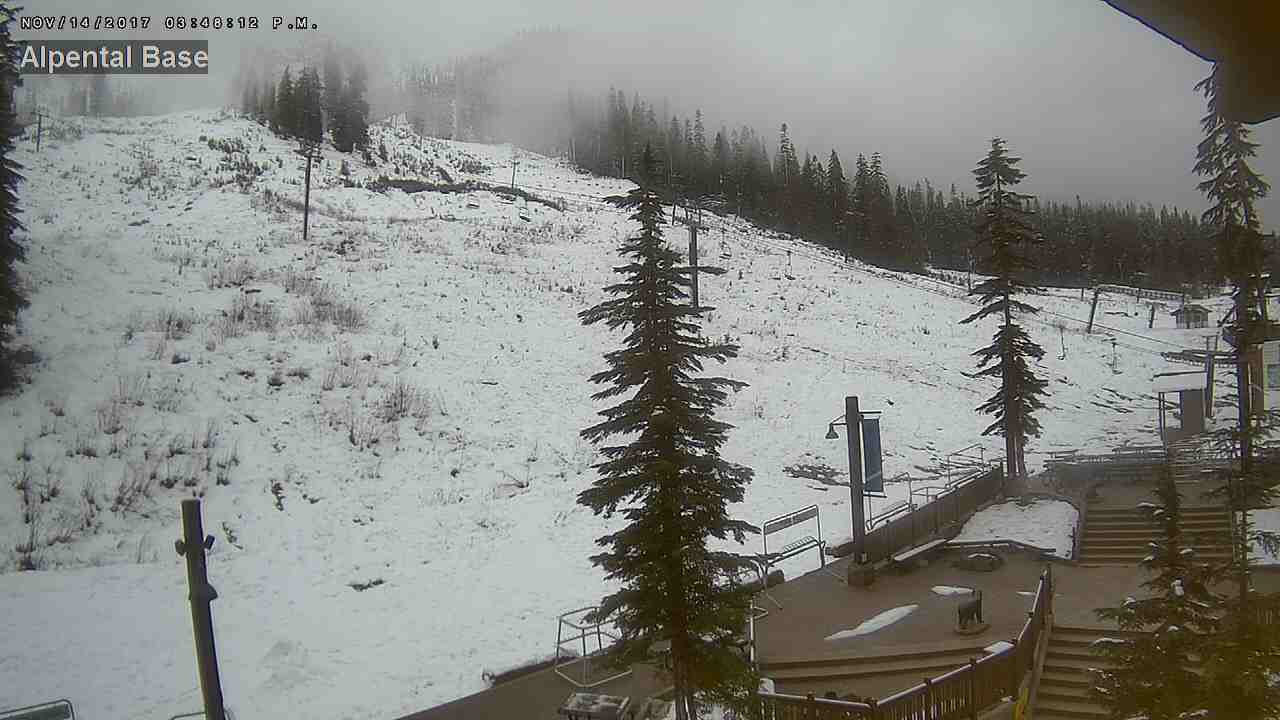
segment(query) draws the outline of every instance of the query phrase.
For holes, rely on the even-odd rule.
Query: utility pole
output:
[[[1152,329],[1154,324],[1154,318],[1157,306],[1156,303],[1150,303],[1150,309],[1148,329]]]
[[[311,168],[313,159],[318,157],[319,143],[308,140],[303,140],[299,148],[296,152],[306,158],[304,201],[304,209],[303,242],[305,244],[308,238],[309,212],[309,200],[311,176]]]
[[[1210,337],[1205,337],[1206,351],[1206,379],[1205,402],[1205,414],[1207,418],[1213,418],[1213,398],[1214,384],[1215,358],[1217,350],[1217,336],[1213,336],[1213,345],[1211,350],[1210,345]]]
[[[845,401],[846,434],[850,475],[850,498],[854,563],[863,564],[866,558],[865,547],[865,527],[861,443],[861,415],[857,396],[846,396]]]
[[[1086,333],[1091,335],[1093,327],[1095,315],[1100,293],[1100,288],[1095,286]]]
[[[701,214],[699,209],[697,216],[693,221],[689,223],[689,261],[691,268],[691,300],[693,309],[697,310],[699,306],[698,261],[698,252],[697,233]]]
[[[185,499],[180,503],[183,525],[183,538],[175,542],[177,553],[186,559],[189,593],[199,675],[204,705],[204,715],[207,720],[225,720],[224,705],[216,656],[210,603],[219,596],[216,591],[207,581],[206,551],[213,546],[214,537],[203,532],[199,499]]]
[[[516,188],[515,180],[516,178],[516,169],[518,162],[513,158],[512,165],[512,170],[511,189],[513,193]]]
[[[38,153],[40,150],[42,138],[42,119],[47,116],[45,113],[38,109],[34,113],[37,118],[37,126],[36,149]]]

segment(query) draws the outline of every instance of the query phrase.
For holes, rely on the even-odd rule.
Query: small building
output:
[[[1197,304],[1186,304],[1171,313],[1174,316],[1177,328],[1185,329],[1206,328],[1208,325],[1209,309]]]
[[[1205,431],[1207,377],[1205,371],[1185,371],[1156,374],[1153,378],[1153,388],[1157,396],[1159,431],[1163,442],[1167,444]],[[1171,407],[1165,396],[1175,394],[1179,397],[1177,403]],[[1172,425],[1171,420],[1179,421],[1178,425]],[[1167,416],[1172,409],[1172,418]]]

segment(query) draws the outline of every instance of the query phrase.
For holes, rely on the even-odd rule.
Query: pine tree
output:
[[[356,147],[365,147],[368,142],[368,104],[365,99],[367,79],[363,65],[357,64],[352,69],[345,88],[341,92],[337,111],[334,116],[340,125],[334,131],[333,138],[336,149],[343,152],[350,152]]]
[[[301,73],[295,87],[295,97],[297,117],[297,134],[303,139],[319,143],[323,138],[323,134],[322,85],[317,70],[313,67],[307,66]]]
[[[91,84],[92,89],[91,93],[92,115],[99,117],[110,115],[112,104],[110,84],[106,74],[100,73],[93,76]]]
[[[276,92],[269,79],[264,86],[260,87],[259,94],[259,103],[256,116],[259,124],[266,125],[273,124],[275,116]]]
[[[651,148],[646,147],[641,160],[640,186],[613,202],[631,211],[641,226],[639,234],[624,241],[619,251],[630,261],[615,270],[624,280],[605,289],[612,298],[579,314],[583,323],[628,329],[623,348],[606,354],[608,369],[591,376],[592,383],[606,386],[592,397],[600,401],[635,391],[630,398],[599,413],[605,420],[582,431],[583,438],[595,442],[619,435],[632,439],[628,445],[602,447],[597,480],[578,496],[579,503],[608,518],[620,512],[629,524],[596,540],[605,550],[591,559],[623,587],[603,601],[596,617],[614,617],[620,636],[615,657],[620,663],[645,662],[654,643],[669,642],[668,660],[678,720],[697,718],[705,701],[744,702],[755,687],[749,665],[732,647],[749,609],[750,591],[729,579],[748,564],[744,557],[708,549],[708,538],[741,542],[754,527],[728,517],[727,505],[741,501],[753,471],[718,456],[731,426],[715,420],[712,412],[725,402],[727,391],[746,387],[741,382],[715,377],[692,377],[708,361],[722,362],[736,355],[736,345],[713,343],[696,334],[700,318],[707,309],[687,305],[690,271],[662,238],[663,208],[653,185],[659,173]]]
[[[18,275],[16,264],[25,258],[26,248],[18,237],[18,233],[25,229],[19,218],[17,191],[23,178],[19,171],[23,168],[14,160],[15,140],[19,133],[16,116],[12,110],[12,99],[21,82],[18,70],[22,49],[12,39],[10,26],[20,9],[0,0],[0,98],[5,99],[0,106],[0,388],[7,388],[13,385],[17,377],[11,346],[19,312],[29,304]]]
[[[1012,298],[1014,294],[1035,289],[1019,277],[1033,268],[1021,252],[1023,246],[1034,244],[1036,237],[1023,206],[1029,196],[1006,189],[1021,182],[1026,175],[1015,166],[1021,159],[1007,155],[1003,140],[995,138],[987,155],[974,170],[979,196],[971,203],[980,213],[975,229],[978,238],[975,247],[988,246],[988,270],[993,276],[974,287],[969,293],[980,296],[983,307],[960,322],[964,325],[996,314],[1003,320],[990,344],[973,353],[979,360],[978,377],[999,377],[1001,388],[977,409],[995,416],[995,421],[984,430],[983,435],[998,434],[1005,437],[1007,474],[1011,478],[1025,478],[1024,448],[1028,437],[1039,437],[1041,427],[1033,412],[1044,407],[1040,396],[1047,396],[1047,381],[1037,377],[1029,366],[1028,358],[1039,360],[1045,353],[1014,320],[1015,313],[1036,314],[1037,308]]]
[[[343,149],[348,135],[345,125],[346,116],[344,99],[345,93],[341,67],[336,53],[331,49],[326,52],[323,62],[323,107],[326,127],[333,143],[340,151],[349,152],[351,148]]]
[[[832,235],[840,247],[847,251],[848,240],[846,236],[849,188],[837,152],[833,149],[830,154],[827,170],[828,182],[827,202],[829,203],[832,224],[831,229]]]
[[[1149,575],[1141,586],[1152,594],[1144,599],[1127,598],[1119,607],[1097,609],[1098,618],[1116,623],[1121,630],[1145,633],[1121,638],[1109,638],[1095,642],[1095,649],[1114,662],[1114,670],[1099,671],[1095,692],[1109,708],[1112,719],[1144,716],[1150,720],[1184,720],[1191,713],[1205,710],[1211,701],[1196,665],[1210,654],[1211,641],[1218,629],[1217,610],[1221,600],[1213,591],[1218,573],[1211,564],[1196,561],[1194,549],[1184,540],[1181,529],[1181,500],[1167,463],[1162,469],[1161,480],[1156,489],[1157,503],[1142,503],[1140,507],[1160,529],[1160,538],[1150,543],[1151,552],[1141,563]]]
[[[1272,470],[1255,458],[1255,440],[1275,427],[1274,419],[1259,420],[1250,406],[1252,392],[1247,354],[1266,334],[1255,301],[1264,254],[1256,202],[1267,194],[1270,185],[1248,165],[1257,152],[1247,127],[1218,113],[1218,78],[1217,67],[1195,87],[1206,96],[1208,111],[1201,122],[1205,137],[1198,146],[1195,172],[1206,178],[1198,187],[1213,202],[1201,219],[1214,230],[1219,268],[1233,283],[1236,301],[1231,328],[1236,349],[1238,416],[1236,426],[1219,432],[1219,441],[1240,458],[1238,467],[1223,472],[1224,485],[1215,495],[1225,498],[1236,516],[1233,559],[1229,570],[1238,590],[1227,604],[1221,633],[1207,671],[1212,689],[1211,707],[1216,717],[1273,718],[1280,709],[1280,688],[1272,685],[1269,677],[1280,672],[1280,628],[1259,622],[1257,615],[1264,601],[1252,592],[1249,560],[1255,543],[1275,552],[1280,540],[1274,533],[1259,531],[1252,522],[1250,510],[1274,504],[1277,495]]]
[[[282,74],[275,97],[274,112],[272,116],[271,129],[278,134],[287,137],[297,135],[297,126],[296,122],[297,114],[295,99],[294,87],[289,68],[286,66]]]

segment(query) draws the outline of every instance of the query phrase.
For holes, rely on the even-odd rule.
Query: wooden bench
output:
[[[60,699],[34,705],[4,710],[0,710],[0,720],[74,720],[75,716],[74,710],[70,700]]]
[[[816,504],[771,519],[762,524],[761,529],[763,552],[759,557],[763,570],[764,581],[761,591],[781,610],[782,606],[773,596],[768,593],[767,580],[771,567],[777,563],[812,549],[817,549],[821,568],[825,569],[825,541],[821,539],[821,528],[818,507]],[[808,535],[795,539],[771,553],[768,548],[768,536],[811,519],[816,522],[816,532],[812,535]]]
[[[891,556],[890,563],[896,567],[907,567],[910,562],[943,545],[949,541],[945,538],[939,538],[913,547]]]

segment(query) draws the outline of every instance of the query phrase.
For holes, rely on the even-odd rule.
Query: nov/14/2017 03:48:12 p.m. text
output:
[[[208,74],[210,62],[207,40],[153,41],[135,40],[101,41],[62,40],[58,41],[23,41],[19,70],[20,74],[71,75],[104,74]]]

